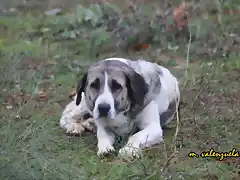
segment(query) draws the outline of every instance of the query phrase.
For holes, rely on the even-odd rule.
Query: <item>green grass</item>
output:
[[[213,55],[209,54],[205,57],[198,53],[200,46],[212,44],[205,39],[205,31],[216,31],[217,38],[215,42],[222,43],[221,39],[229,39],[222,35],[218,27],[205,25],[214,22],[210,16],[207,20],[197,19],[205,29],[199,35],[199,39],[191,44],[187,84],[185,85],[184,68],[186,52],[185,46],[187,42],[180,42],[176,51],[164,47],[164,41],[160,45],[155,44],[145,51],[135,52],[116,52],[112,46],[106,30],[89,27],[72,27],[64,15],[51,17],[35,16],[27,13],[22,16],[0,16],[0,23],[5,27],[0,29],[0,68],[1,72],[0,81],[1,90],[0,97],[1,104],[0,113],[0,179],[23,180],[33,179],[40,180],[47,179],[112,179],[145,179],[149,180],[168,179],[223,179],[240,179],[240,159],[232,159],[222,162],[207,158],[189,158],[188,153],[192,151],[199,153],[213,148],[217,151],[229,151],[233,148],[240,148],[239,130],[240,126],[240,114],[239,109],[240,103],[239,84],[240,70],[240,58],[238,52],[230,52],[228,56],[223,57],[222,52]],[[116,156],[100,159],[96,154],[96,138],[93,134],[89,133],[82,137],[68,136],[59,126],[59,120],[63,109],[70,100],[69,95],[72,89],[90,64],[96,60],[115,55],[123,57],[142,58],[166,65],[179,78],[181,87],[180,128],[175,144],[174,137],[176,125],[175,120],[164,131],[164,139],[165,143],[146,150],[142,158],[128,163]],[[236,25],[237,17],[223,16],[222,27],[226,32],[238,33]],[[79,29],[86,37],[66,38],[61,35],[63,28],[68,33]],[[229,1],[222,7],[229,8],[237,8],[231,6],[235,1]],[[170,160],[174,147],[176,146],[176,153]],[[143,12],[149,13],[149,7],[145,6]],[[205,2],[201,2],[200,7],[205,7]],[[90,39],[91,33],[95,34],[94,39]],[[73,16],[76,12],[72,10],[69,14]],[[161,54],[157,51],[162,48]],[[44,95],[40,98],[40,92]],[[96,58],[96,53],[100,54]]]

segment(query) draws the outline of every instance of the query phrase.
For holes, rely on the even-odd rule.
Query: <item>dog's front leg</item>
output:
[[[149,147],[162,141],[162,136],[163,134],[162,129],[160,125],[160,119],[158,109],[158,105],[153,101],[146,107],[145,107],[143,111],[138,115],[137,119],[138,125],[141,130],[135,134],[129,137],[129,139],[127,143],[123,148],[119,150],[119,155],[126,158],[130,158],[131,159],[135,157],[139,157],[140,154],[142,149],[146,147]]]
[[[97,127],[97,131],[98,149],[97,155],[100,156],[102,156],[114,151],[116,150],[114,148],[113,145],[115,139],[115,135],[104,127],[103,124],[97,123],[96,122]]]

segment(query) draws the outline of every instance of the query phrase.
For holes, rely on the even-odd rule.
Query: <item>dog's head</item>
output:
[[[132,107],[138,106],[142,106],[144,102],[144,98],[148,91],[148,86],[142,76],[134,71],[131,67],[124,63],[116,60],[109,61],[101,61],[89,68],[88,72],[84,75],[82,79],[79,83],[77,87],[77,94],[76,105],[79,105],[81,101],[81,95],[84,91],[85,97],[86,105],[93,115],[95,119],[106,117],[112,119],[114,119],[117,114],[121,112],[125,112],[130,111]]]

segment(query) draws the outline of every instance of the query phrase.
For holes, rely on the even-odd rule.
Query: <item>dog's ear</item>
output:
[[[82,97],[82,92],[84,92],[87,82],[87,78],[88,74],[86,73],[82,78],[81,82],[80,80],[79,82],[76,89],[77,98],[76,99],[76,105],[78,106],[80,104]]]
[[[126,73],[126,86],[128,90],[128,96],[133,106],[136,104],[142,106],[144,102],[144,98],[148,91],[148,86],[144,79],[141,75],[137,73],[133,70],[131,70]]]

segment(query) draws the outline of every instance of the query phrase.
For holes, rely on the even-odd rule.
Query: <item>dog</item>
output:
[[[143,149],[159,143],[163,140],[163,132],[162,128],[168,124],[173,118],[179,106],[180,94],[178,80],[172,75],[168,69],[157,64],[149,62],[145,60],[138,60],[134,61],[122,58],[109,58],[97,62],[91,66],[78,84],[75,98],[65,109],[60,120],[60,126],[68,131],[68,133],[80,134],[86,130],[92,131],[94,126],[96,126],[97,145],[98,149],[97,156],[103,156],[115,150],[113,146],[116,136],[122,136],[127,135],[128,141],[126,145],[120,149],[118,155],[132,159],[140,156]]]

